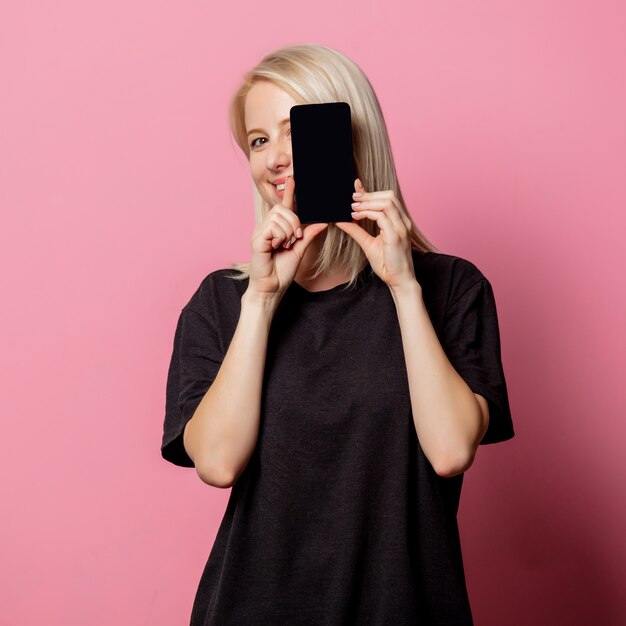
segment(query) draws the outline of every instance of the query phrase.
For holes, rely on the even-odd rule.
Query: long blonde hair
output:
[[[357,64],[338,51],[323,45],[304,44],[283,47],[265,56],[256,67],[246,73],[242,83],[232,98],[229,112],[231,133],[248,160],[250,151],[245,124],[245,99],[253,84],[261,80],[270,81],[288,93],[296,100],[303,103],[347,102],[351,109],[355,177],[359,178],[367,191],[393,190],[404,209],[405,204],[397,177],[385,122],[378,100],[369,81]],[[336,267],[346,268],[351,277],[347,287],[351,287],[367,262],[365,254],[355,240],[333,224],[329,224],[324,242],[314,263],[314,278]],[[411,248],[422,251],[440,252],[418,229],[409,213],[405,210],[411,222]],[[262,198],[253,183],[256,223],[260,224],[271,208]],[[240,273],[230,277],[242,280],[250,276],[250,263],[233,263],[231,267]],[[375,221],[365,219],[357,223],[371,235],[376,237],[380,231]]]

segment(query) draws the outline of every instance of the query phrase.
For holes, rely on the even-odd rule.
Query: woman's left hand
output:
[[[351,236],[362,248],[373,270],[390,288],[395,289],[416,281],[412,256],[410,238],[411,222],[402,209],[399,201],[393,191],[366,192],[359,179],[355,179],[355,192],[352,199],[360,204],[353,207],[353,218],[356,220],[368,218],[376,222],[381,233],[375,238],[354,222],[335,222],[336,226]]]

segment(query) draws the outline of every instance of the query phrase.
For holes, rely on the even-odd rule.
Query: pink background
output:
[[[342,50],[362,67],[377,90],[387,121],[403,191],[418,225],[445,252],[473,260],[494,284],[500,318],[503,356],[517,438],[481,450],[466,477],[459,518],[469,592],[477,626],[625,624],[626,543],[624,381],[626,142],[626,17],[623,3],[555,1],[399,2],[321,0],[304,4],[119,1],[5,2],[0,10],[0,246],[2,279],[1,338],[3,416],[0,623],[63,625],[167,625],[188,623],[193,598],[230,492],[204,486],[193,469],[176,468],[159,457],[167,374],[177,314],[209,271],[248,259],[254,219],[248,165],[229,136],[226,104],[244,72],[274,47],[295,43],[323,43]]]

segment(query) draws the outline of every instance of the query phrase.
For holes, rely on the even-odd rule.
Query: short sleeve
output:
[[[473,391],[485,397],[489,406],[489,426],[480,444],[496,443],[512,438],[514,433],[501,357],[499,326],[493,289],[488,280],[483,277],[466,291],[454,302],[448,308],[445,321],[443,347],[452,365]]]
[[[185,450],[183,442],[183,434],[184,428],[217,375],[223,358],[217,333],[213,324],[202,315],[191,309],[184,307],[179,317],[175,333],[172,356],[168,372],[166,391],[166,407],[161,452],[164,459],[182,467],[194,467],[194,463]]]

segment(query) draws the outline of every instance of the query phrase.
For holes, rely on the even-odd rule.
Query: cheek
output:
[[[263,182],[264,178],[264,169],[261,163],[259,163],[257,159],[252,158],[250,161],[250,172],[253,179],[257,184]]]

